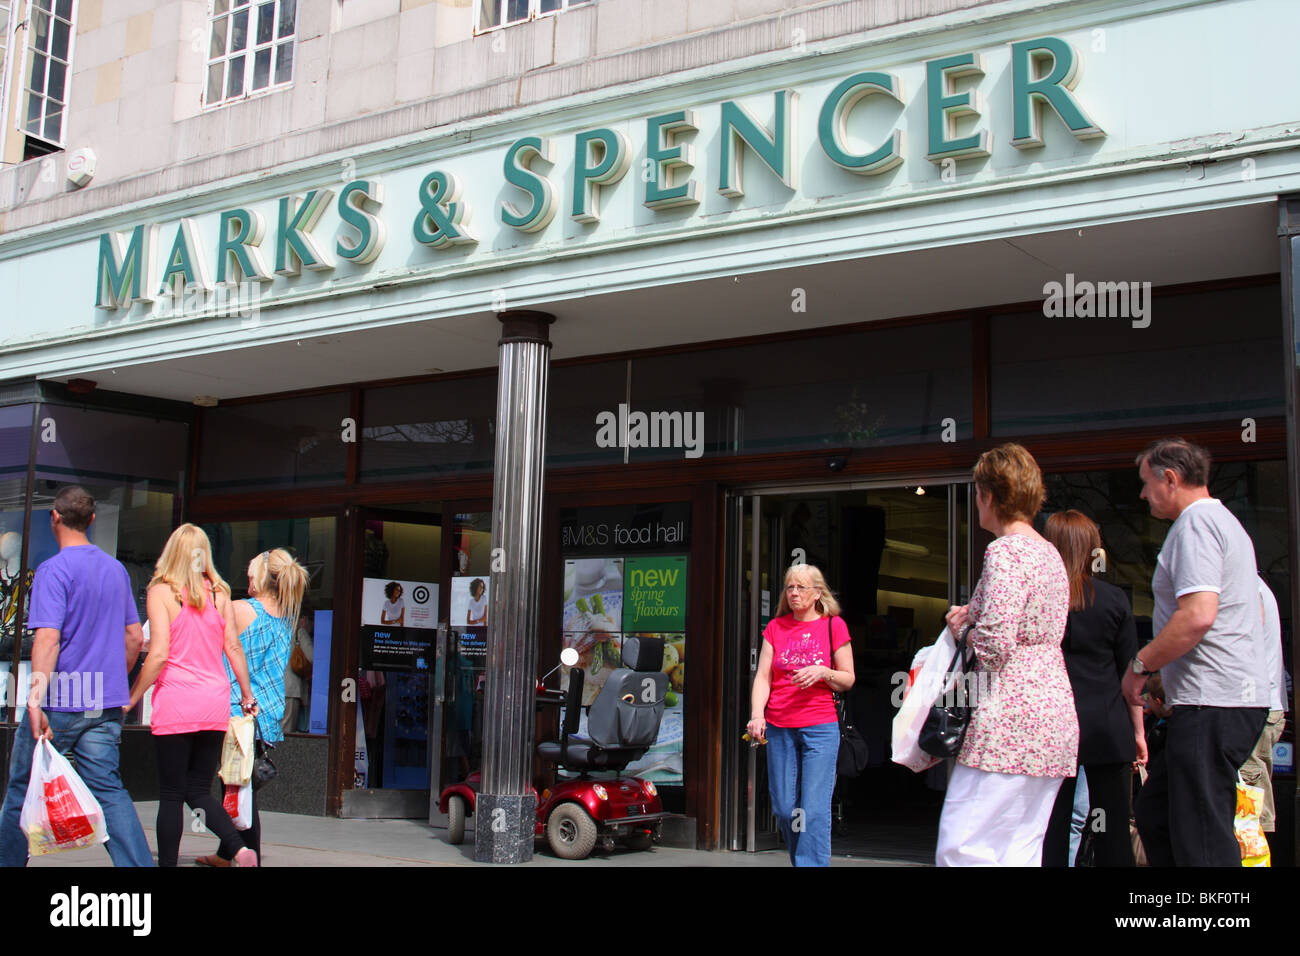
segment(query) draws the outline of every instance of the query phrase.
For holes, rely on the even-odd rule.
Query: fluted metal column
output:
[[[481,790],[475,808],[476,860],[505,863],[527,862],[532,857],[536,796],[530,789],[535,729],[535,690],[540,592],[543,474],[550,344],[547,330],[555,316],[531,310],[500,313],[504,333],[500,339],[492,529],[491,604],[488,625]]]

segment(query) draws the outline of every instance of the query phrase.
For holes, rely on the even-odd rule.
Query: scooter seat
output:
[[[604,749],[596,746],[590,741],[579,738],[569,737],[562,759],[560,741],[546,741],[538,744],[538,753],[543,759],[554,762],[563,767],[571,769],[621,770],[630,762],[643,754],[644,750],[618,749]]]

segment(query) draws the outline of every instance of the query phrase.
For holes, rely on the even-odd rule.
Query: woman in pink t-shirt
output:
[[[176,867],[183,826],[183,803],[203,814],[206,827],[221,839],[218,855],[238,866],[257,866],[257,854],[247,847],[212,789],[229,720],[230,685],[222,659],[223,652],[230,662],[240,687],[244,713],[256,713],[256,704],[251,691],[246,660],[236,632],[229,587],[213,566],[210,543],[202,529],[186,523],[173,532],[159,558],[147,592],[147,609],[150,625],[150,649],[131,693],[130,708],[136,706],[156,680],[151,718],[159,768],[160,800],[157,821],[158,866]]]
[[[797,564],[787,571],[777,616],[768,623],[752,691],[748,732],[754,741],[767,743],[768,782],[774,812],[794,866],[830,866],[831,806],[840,736],[832,692],[849,690],[856,681],[848,628],[839,616],[840,608],[817,567]]]

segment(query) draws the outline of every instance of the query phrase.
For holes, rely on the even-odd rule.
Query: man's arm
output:
[[[143,627],[138,621],[125,627],[125,643],[126,665],[128,673],[132,670],[139,656],[143,643]]]
[[[1154,671],[1183,656],[1197,646],[1213,625],[1218,611],[1218,594],[1213,591],[1194,591],[1178,597],[1178,607],[1158,635],[1136,655],[1147,672]],[[1131,669],[1123,679],[1123,694],[1131,705],[1140,706],[1142,689],[1146,681],[1146,675],[1133,673]]]
[[[1211,591],[1196,591],[1178,597],[1178,607],[1159,634],[1138,654],[1146,670],[1157,670],[1188,653],[1199,643],[1214,624],[1219,606],[1218,593]]]
[[[32,668],[28,704],[28,712],[29,722],[34,739],[52,735],[41,705],[50,682],[50,676],[56,665],[59,651],[60,632],[56,628],[36,628],[31,659]]]

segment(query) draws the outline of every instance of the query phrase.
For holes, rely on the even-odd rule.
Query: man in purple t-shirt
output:
[[[27,709],[16,734],[10,759],[8,784],[0,817],[0,866],[25,866],[29,847],[18,823],[29,781],[35,742],[46,736],[61,753],[75,755],[77,773],[101,805],[109,838],[107,849],[115,866],[154,866],[154,861],[136,812],[119,776],[119,749],[125,705],[129,703],[127,662],[137,659],[143,635],[125,567],[88,541],[87,531],[94,518],[94,498],[82,488],[70,485],[57,492],[49,518],[60,552],[40,565],[35,575],[27,627],[35,631],[30,694]]]

